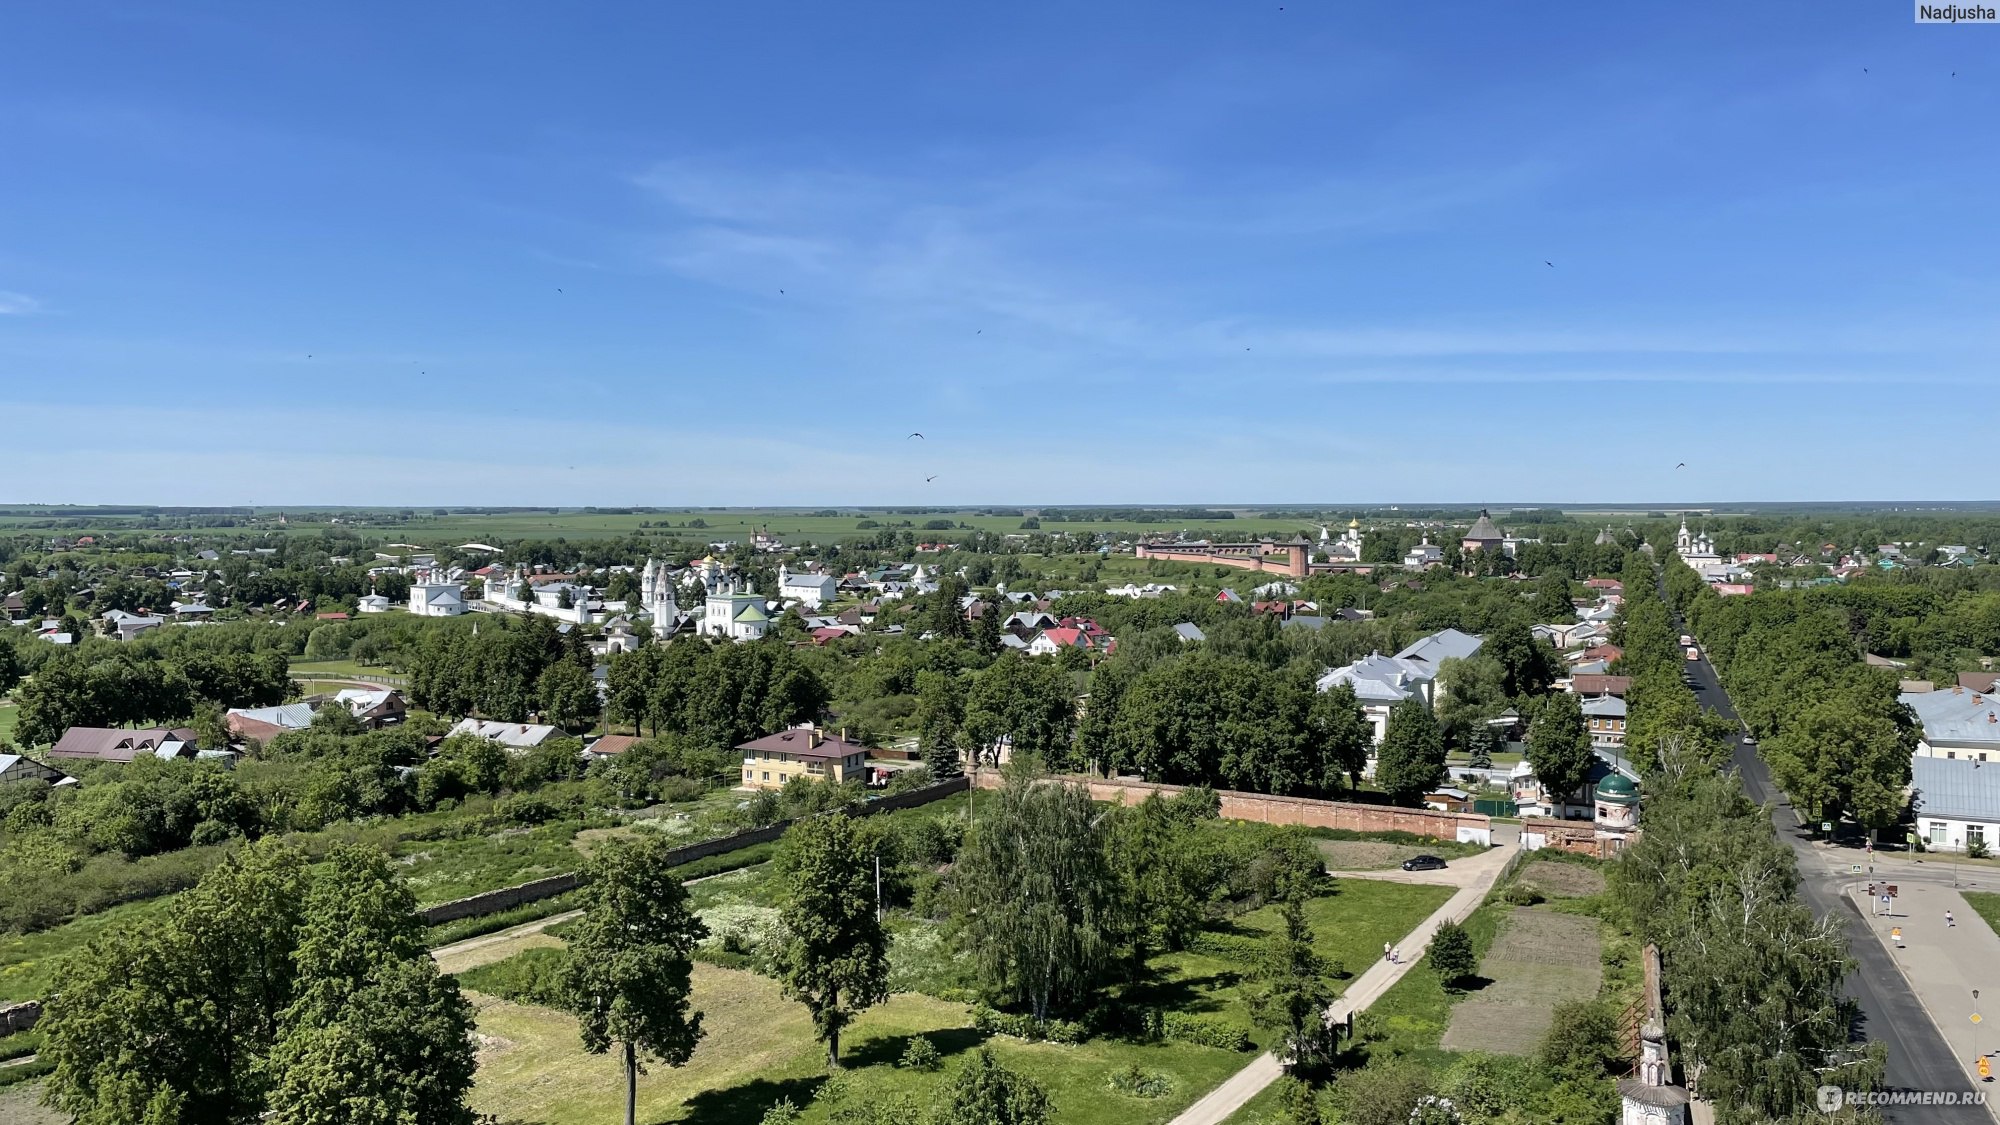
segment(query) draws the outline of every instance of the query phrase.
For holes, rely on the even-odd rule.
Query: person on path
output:
[[[1392,964],[1400,963],[1400,950],[1398,946],[1397,948],[1392,948],[1389,959]]]
[[[1946,909],[1945,914],[1945,920],[1948,928],[1955,928],[1955,922],[1952,911]]]
[[[1383,948],[1383,957],[1385,961],[1393,961],[1391,942],[1385,942]]]

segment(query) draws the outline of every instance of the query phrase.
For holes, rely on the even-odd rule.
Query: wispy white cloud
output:
[[[1691,314],[1598,312],[1585,303],[1564,323],[1494,325],[1452,318],[1449,303],[1427,316],[1364,319],[1331,300],[1328,314],[1249,312],[1261,294],[1254,289],[1233,292],[1202,272],[1205,259],[1250,245],[1327,252],[1346,241],[1407,233],[1537,193],[1563,173],[1545,160],[1499,167],[1321,178],[1302,186],[1239,176],[1228,191],[1190,191],[1169,169],[1117,155],[1101,161],[1061,158],[980,175],[942,166],[893,175],[685,158],[653,166],[634,181],[667,209],[665,229],[647,234],[654,264],[699,282],[774,299],[777,291],[879,337],[893,333],[919,350],[926,327],[957,336],[971,329],[992,331],[1049,362],[1086,353],[1095,361],[1158,365],[1163,379],[1178,365],[1201,365],[1253,355],[1265,375],[1315,382],[1526,380],[1559,381],[1857,381],[1895,378],[1895,372],[1867,373],[1867,362],[1829,363],[1833,351],[1873,358],[1917,343],[1913,335],[1861,324],[1720,324]],[[1727,375],[1704,376],[1701,362],[1736,356]],[[1262,284],[1254,266],[1234,271],[1252,287]]]
[[[44,305],[37,299],[22,293],[0,290],[0,315],[12,315],[17,316],[32,315],[44,311]]]

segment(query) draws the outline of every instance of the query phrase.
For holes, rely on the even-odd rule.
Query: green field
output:
[[[12,704],[0,705],[0,742],[10,742],[17,725],[19,716],[18,707]]]

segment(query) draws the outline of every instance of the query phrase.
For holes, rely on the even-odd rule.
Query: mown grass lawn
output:
[[[1193,950],[1156,956],[1149,963],[1155,979],[1125,989],[1124,1001],[1218,1018],[1248,1030],[1262,1045],[1262,1036],[1252,1025],[1242,985],[1257,968],[1265,946],[1282,921],[1278,906],[1267,906],[1238,917],[1215,931],[1227,940],[1227,946],[1206,945]],[[1395,944],[1452,896],[1454,888],[1349,878],[1338,882],[1338,893],[1309,900],[1305,911],[1319,953],[1347,974],[1335,983],[1337,993],[1381,956],[1382,943]]]
[[[923,1101],[980,1042],[988,1042],[1002,1063],[1033,1076],[1050,1090],[1057,1121],[1141,1125],[1164,1122],[1249,1060],[1248,1054],[1177,1044],[1138,1044],[1104,1039],[1069,1047],[984,1036],[972,1028],[969,1007],[915,994],[902,994],[862,1014],[842,1041],[843,1071],[861,1098],[909,1094]],[[788,1097],[812,1123],[828,1120],[833,1107],[811,1100],[828,1073],[803,1006],[784,999],[776,982],[751,973],[697,963],[694,969],[695,1004],[704,1014],[705,1038],[687,1067],[654,1067],[639,1079],[639,1119],[644,1122],[755,1123],[771,1104]],[[618,1121],[622,1108],[622,1081],[615,1055],[587,1056],[579,1046],[574,1019],[549,1009],[477,996],[480,1065],[471,1105],[509,1124],[588,1125]],[[1162,1098],[1140,1099],[1117,1093],[1108,1086],[1112,1072],[1134,1064],[1174,1076],[1174,1089]],[[944,1057],[944,1068],[932,1075],[896,1067],[914,1035],[929,1035]]]
[[[1996,934],[2000,934],[2000,893],[1989,892],[1963,891],[1962,895],[1969,906],[1993,929]]]
[[[12,742],[14,732],[18,724],[19,712],[18,706],[11,704],[0,705],[0,741]]]
[[[1059,1121],[1132,1125],[1166,1121],[1253,1058],[1252,1054],[1179,1044],[1099,1039],[1069,1047],[984,1036],[973,1028],[969,1006],[909,992],[864,1015],[843,1048],[856,1086],[867,1098],[908,1094],[924,1101],[941,1076],[911,1073],[895,1066],[914,1035],[928,1034],[946,1057],[945,1074],[969,1048],[988,1041],[1004,1063],[1026,1071],[1049,1088]],[[753,1122],[778,1098],[790,1098],[811,1122],[827,1120],[836,1106],[810,1101],[826,1073],[803,1007],[783,999],[775,982],[748,971],[696,964],[696,1004],[704,1012],[709,1034],[688,1068],[659,1070],[641,1079],[641,1119],[648,1122]],[[574,1021],[552,1010],[481,996],[479,1021],[483,1055],[473,1105],[507,1123],[615,1121],[620,1089],[615,1061],[583,1056],[575,1046]],[[1153,958],[1153,978],[1121,990],[1118,1003],[1167,1008],[1252,1030],[1243,988],[1280,917],[1276,907],[1268,907],[1237,917],[1202,948]],[[1335,894],[1312,900],[1307,911],[1322,953],[1357,973],[1450,897],[1450,888],[1347,879]],[[766,867],[719,876],[691,888],[697,910],[770,911],[780,889]],[[1133,1065],[1171,1076],[1171,1093],[1144,1100],[1117,1092],[1108,1085],[1113,1072]],[[905,919],[920,930],[932,924]]]

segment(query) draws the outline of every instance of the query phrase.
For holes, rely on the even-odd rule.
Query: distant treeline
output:
[[[1040,512],[1039,519],[1044,522],[1118,522],[1159,523],[1231,520],[1236,518],[1235,511],[1197,508],[1073,508],[1069,509],[1047,509]]]

